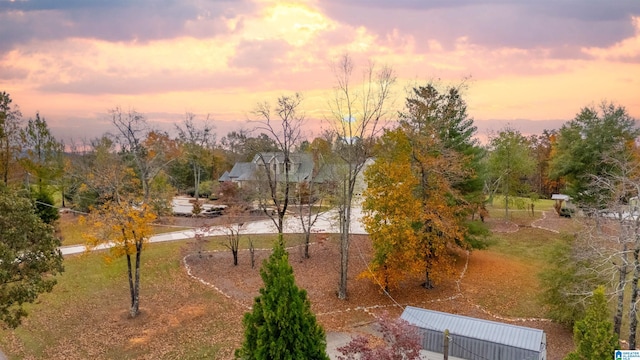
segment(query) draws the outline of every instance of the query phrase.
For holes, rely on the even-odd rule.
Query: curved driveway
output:
[[[148,242],[152,243],[191,239],[195,238],[197,232],[205,236],[223,236],[229,234],[230,230],[228,226],[221,225],[210,227],[207,232],[197,229],[187,230],[165,233],[152,236]],[[320,214],[311,231],[313,233],[339,233],[337,210],[332,210]],[[271,234],[277,232],[275,225],[270,219],[244,223],[239,231],[243,234]],[[362,214],[361,207],[354,207],[352,210],[351,234],[367,234],[361,222]],[[285,217],[284,233],[303,233],[299,217],[291,215]],[[86,245],[73,245],[60,247],[62,254],[67,255],[82,253],[87,251]],[[113,247],[114,243],[106,243],[93,248],[92,250],[103,250]]]

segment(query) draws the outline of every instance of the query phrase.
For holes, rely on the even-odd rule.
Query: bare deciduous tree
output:
[[[363,72],[360,82],[354,84],[353,79],[355,66],[352,59],[349,55],[344,55],[334,68],[336,83],[334,90],[334,97],[330,100],[329,105],[332,117],[330,121],[337,136],[336,150],[343,166],[336,172],[339,179],[338,210],[340,233],[340,276],[338,292],[338,298],[347,299],[347,281],[348,259],[350,240],[350,228],[353,202],[356,195],[356,184],[358,176],[362,171],[366,161],[372,154],[372,146],[375,138],[381,129],[389,111],[390,106],[391,89],[396,80],[394,72],[392,68],[385,66],[378,69],[372,62]]]
[[[148,202],[151,192],[151,183],[156,176],[170,163],[177,157],[177,151],[165,133],[151,130],[146,121],[145,116],[132,109],[126,112],[119,107],[109,110],[111,120],[117,131],[115,137],[119,145],[122,152],[130,155],[140,181],[142,186],[144,200]]]
[[[240,237],[242,228],[244,224],[244,213],[245,209],[240,206],[230,206],[227,210],[229,217],[229,223],[225,226],[226,240],[224,245],[232,252],[233,260],[233,265],[236,266],[238,265],[238,256],[240,241]],[[250,243],[250,248],[252,245]],[[252,262],[253,265],[253,259]]]
[[[254,112],[257,124],[256,130],[268,134],[277,145],[278,149],[278,154],[271,153],[268,155],[262,152],[257,153],[261,167],[259,184],[263,186],[258,196],[260,208],[269,216],[275,225],[282,241],[285,214],[289,205],[293,182],[299,180],[293,178],[294,166],[292,159],[293,151],[301,140],[302,127],[305,121],[304,115],[301,111],[302,96],[297,93],[292,96],[279,96],[275,108],[266,102],[258,104]],[[273,211],[269,210],[273,206]]]
[[[22,119],[22,115],[17,105],[11,105],[12,101],[9,94],[5,92],[0,92],[0,170],[3,182],[6,186],[10,181],[9,175],[17,164],[17,157],[21,150],[20,143],[20,128]]]
[[[213,132],[213,127],[209,122],[209,115],[200,129],[194,124],[195,114],[187,112],[182,126],[176,125],[176,129],[178,132],[178,138],[184,150],[184,155],[190,165],[193,172],[194,180],[194,198],[199,199],[199,190],[200,182],[203,170],[212,163],[212,156],[210,147],[215,143],[215,135]]]
[[[589,187],[597,196],[590,198],[590,206],[582,208],[589,216],[583,219],[584,230],[579,234],[581,258],[588,259],[589,270],[602,279],[609,279],[609,285],[616,300],[616,308],[614,318],[614,331],[620,337],[624,316],[625,304],[628,304],[629,348],[635,348],[638,323],[638,304],[640,300],[640,211],[638,200],[640,193],[640,154],[634,144],[619,144],[618,148],[610,149],[609,154],[603,154],[603,163],[609,169],[597,175],[592,175]],[[584,288],[584,297],[589,296],[588,291]],[[624,301],[628,295],[628,302]]]

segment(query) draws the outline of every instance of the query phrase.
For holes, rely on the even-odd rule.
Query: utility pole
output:
[[[444,333],[444,344],[443,348],[444,360],[448,360],[449,346],[449,331],[447,328]]]

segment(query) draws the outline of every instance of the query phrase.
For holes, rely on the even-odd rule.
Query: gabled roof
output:
[[[528,350],[537,351],[541,351],[541,345],[545,340],[544,331],[537,329],[519,326],[441,312],[408,306],[407,306],[400,317],[413,325],[420,328],[442,332],[448,328],[450,334],[466,337]]]
[[[295,171],[289,174],[289,178],[291,182],[299,182],[308,181],[311,177],[314,167],[313,157],[309,154],[303,153],[301,154],[291,154],[290,159],[291,163],[296,164]],[[257,165],[263,164],[263,161],[268,164],[274,161],[279,164],[284,163],[284,153],[280,152],[267,152],[256,154],[250,164],[254,166],[250,171],[255,171]],[[250,178],[246,178],[238,177],[238,180],[250,180]],[[284,178],[278,177],[279,181],[284,181]],[[239,168],[238,171],[243,170],[243,169]],[[249,169],[244,169],[246,172]],[[234,170],[236,167],[234,164]]]
[[[233,179],[242,181],[243,180],[249,180],[252,178],[255,168],[255,164],[246,162],[237,162],[229,173],[229,177],[233,180]]]
[[[276,158],[277,162],[282,163],[284,158],[284,154],[281,152],[261,152],[255,154],[253,160],[252,158],[252,163],[262,163],[263,159],[265,163],[269,163]]]
[[[220,182],[222,182],[231,181],[231,177],[229,176],[229,172],[227,171],[226,170],[218,180]]]

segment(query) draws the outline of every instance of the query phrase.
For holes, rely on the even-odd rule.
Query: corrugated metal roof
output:
[[[540,351],[541,345],[544,339],[544,333],[542,330],[486,320],[407,306],[402,314],[401,318],[413,325],[417,327],[439,331],[449,330],[450,334],[468,337],[529,350]]]
[[[568,201],[570,200],[570,196],[562,194],[552,194],[551,200],[561,200]]]

